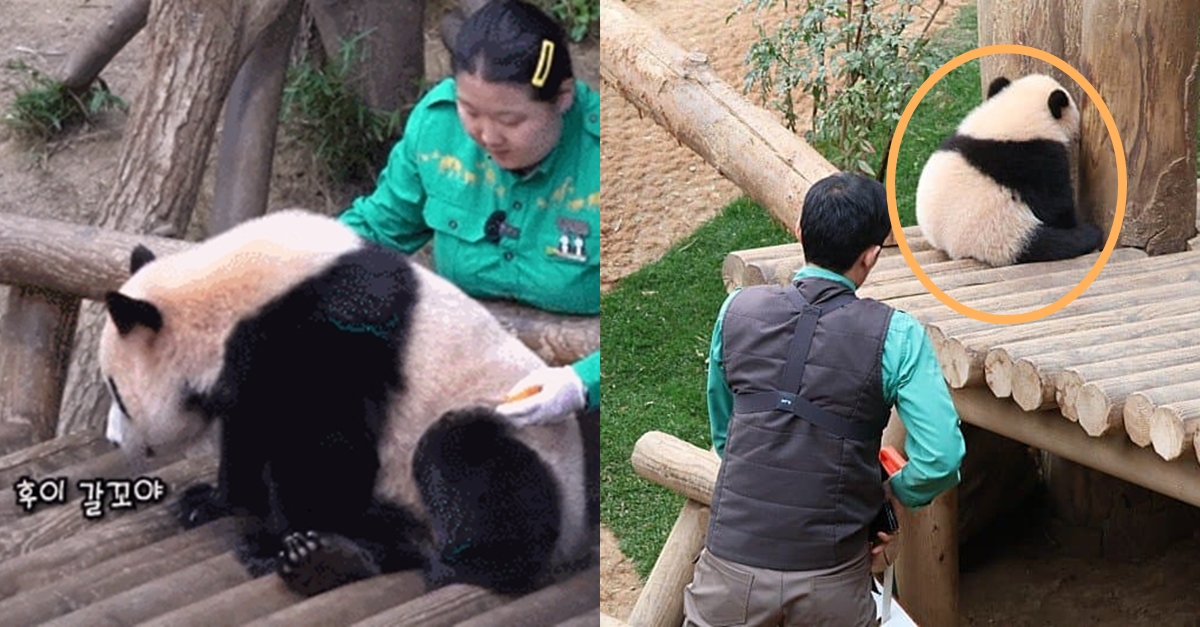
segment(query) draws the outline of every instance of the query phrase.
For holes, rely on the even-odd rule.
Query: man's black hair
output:
[[[453,73],[477,74],[488,82],[523,84],[531,90],[535,100],[546,102],[554,100],[564,80],[573,76],[570,56],[562,27],[538,8],[518,0],[492,0],[468,17],[457,34],[451,51]],[[549,68],[539,66],[547,61],[542,59],[544,40],[553,43],[553,52],[548,60]],[[544,83],[539,87],[531,82],[540,69],[545,75]]]
[[[838,173],[820,180],[810,187],[804,200],[800,222],[801,240],[807,262],[840,273],[847,271],[861,253],[869,247],[882,244],[891,230],[885,188],[877,181],[853,173]]]

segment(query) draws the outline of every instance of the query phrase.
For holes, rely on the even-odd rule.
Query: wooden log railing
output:
[[[689,53],[676,45],[619,0],[600,0],[604,26],[601,30],[601,76],[631,103],[690,148],[768,210],[778,220],[789,228],[796,223],[805,193],[814,182],[838,170],[763,108],[751,104],[740,92],[717,76],[702,53]]]
[[[140,243],[161,255],[182,251],[193,243],[149,235],[133,235],[107,229],[12,215],[0,215],[0,283],[12,286],[22,295],[20,310],[9,309],[4,326],[0,327],[0,450],[1,454],[54,436],[76,317],[66,317],[70,324],[44,329],[40,321],[57,318],[59,309],[77,310],[80,298],[100,300],[106,291],[117,289],[128,277],[129,252]],[[504,327],[551,364],[569,363],[598,348],[600,328],[598,317],[555,315],[507,302],[483,301]],[[53,308],[54,317],[39,315],[46,308]]]

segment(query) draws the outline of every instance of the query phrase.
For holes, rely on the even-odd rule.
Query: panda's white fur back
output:
[[[1032,236],[1041,223],[1015,190],[1004,187],[974,166],[959,152],[939,147],[925,164],[919,179],[916,194],[916,219],[925,238],[952,258],[972,257],[997,266],[1013,263],[1027,247]],[[1055,119],[1049,112],[1047,97],[1056,90],[1063,90],[1058,82],[1049,76],[1032,74],[1013,81],[972,110],[957,127],[956,135],[974,139],[1019,142],[1046,140],[1068,145],[1079,133],[1079,111],[1073,100],[1062,111],[1062,119]]]
[[[410,384],[402,402],[392,406],[386,436],[392,445],[381,447],[381,470],[376,489],[380,495],[408,504],[419,504],[419,496],[411,474],[413,453],[423,429],[411,429],[412,424],[427,426],[448,411],[478,405],[495,406],[524,375],[546,364],[530,349],[505,330],[487,310],[447,280],[414,263],[422,294],[414,312],[408,348],[401,362]],[[548,468],[558,469],[554,474],[562,497],[562,534],[556,549],[556,561],[579,555],[588,541],[583,469],[584,451],[577,421],[567,420],[559,423],[524,427],[515,431],[515,437],[536,452]]]
[[[1026,246],[1028,235],[1041,223],[1013,193],[997,185],[988,177],[970,165],[960,154],[950,151],[936,151],[920,175],[916,197],[916,219],[925,238],[952,258],[975,257],[993,265],[1009,264]],[[971,190],[968,196],[960,190]]]

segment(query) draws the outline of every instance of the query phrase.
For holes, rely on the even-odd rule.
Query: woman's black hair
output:
[[[838,173],[819,180],[811,186],[805,197],[800,220],[801,241],[807,261],[838,273],[843,273],[851,267],[862,252],[872,246],[881,245],[891,230],[885,187],[877,181],[852,173]]]
[[[549,102],[556,97],[564,80],[573,77],[570,57],[563,29],[557,22],[536,7],[519,0],[492,0],[469,16],[461,26],[451,50],[453,73],[477,74],[486,81],[523,84],[531,88],[535,100]]]

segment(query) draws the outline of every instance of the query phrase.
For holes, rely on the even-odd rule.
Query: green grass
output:
[[[90,124],[103,112],[114,110],[127,110],[127,106],[122,99],[111,92],[103,80],[98,79],[83,89],[75,90],[69,89],[53,77],[19,61],[10,61],[4,66],[7,70],[25,75],[26,86],[20,90],[4,115],[4,122],[20,136],[36,144],[44,144],[60,138],[73,130]]]
[[[623,279],[619,287],[602,296],[602,506],[602,518],[621,540],[621,547],[645,577],[682,506],[683,498],[634,475],[629,460],[635,441],[646,432],[659,429],[705,448],[711,447],[704,391],[707,355],[713,322],[726,295],[720,273],[721,262],[731,250],[760,247],[792,240],[790,235],[753,202],[737,200],[658,261]]]

